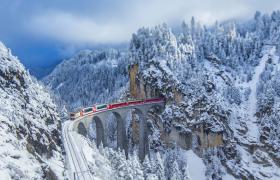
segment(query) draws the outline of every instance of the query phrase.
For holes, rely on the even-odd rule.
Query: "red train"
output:
[[[137,100],[132,101],[106,104],[95,105],[92,107],[88,107],[81,110],[77,112],[71,112],[70,115],[70,120],[74,120],[77,118],[82,117],[86,115],[95,114],[93,113],[97,112],[119,108],[127,106],[131,106],[143,104],[148,103],[152,103],[161,102],[164,100],[160,98],[151,98],[153,99]]]

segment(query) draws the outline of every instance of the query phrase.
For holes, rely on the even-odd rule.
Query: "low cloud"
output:
[[[54,12],[41,15],[33,18],[30,25],[28,25],[29,29],[34,33],[37,33],[38,35],[56,39],[62,41],[72,43],[115,43],[125,41],[129,39],[130,33],[129,31],[125,30],[125,27],[122,27],[121,24],[111,23],[97,23],[92,19],[85,17],[76,16],[68,13]]]
[[[98,8],[91,10],[95,13],[91,13],[90,8],[94,7],[94,3],[91,2],[91,6],[74,10],[72,5],[70,10],[66,8],[48,9],[32,14],[29,22],[25,25],[29,31],[41,37],[54,39],[66,43],[78,44],[111,43],[119,43],[129,41],[131,34],[141,27],[146,26],[152,26],[166,22],[171,25],[180,23],[184,20],[190,21],[191,16],[195,16],[195,18],[203,24],[211,24],[216,20],[221,21],[233,18],[251,18],[256,10],[260,10],[264,12],[268,12],[280,7],[280,3],[275,0],[260,1],[250,0],[206,0],[202,2],[195,0],[136,0],[132,1],[124,0],[117,0],[113,2],[107,1],[107,3],[100,4],[96,1]]]

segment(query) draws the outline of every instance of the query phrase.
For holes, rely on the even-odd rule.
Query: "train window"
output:
[[[102,109],[107,107],[107,105],[105,104],[101,105],[96,106],[97,109]]]
[[[92,110],[92,108],[88,108],[84,109],[84,111],[85,113],[93,111]]]

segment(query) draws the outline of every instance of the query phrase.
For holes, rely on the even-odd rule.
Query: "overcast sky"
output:
[[[229,19],[252,18],[256,10],[266,13],[270,13],[274,10],[280,9],[280,0],[185,0],[47,0],[43,1],[35,0],[0,0],[0,41],[2,41],[11,48],[15,55],[19,56],[25,65],[39,65],[51,63],[55,60],[65,56],[71,55],[75,50],[86,47],[91,47],[99,45],[114,45],[128,42],[132,33],[136,31],[139,27],[148,26],[153,26],[165,22],[172,26],[178,25],[184,20],[189,21],[192,15],[203,24],[211,24],[216,20],[220,21]]]

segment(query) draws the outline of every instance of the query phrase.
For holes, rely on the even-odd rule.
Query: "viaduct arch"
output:
[[[100,112],[97,112],[88,116],[83,117],[75,120],[73,127],[73,130],[86,137],[89,130],[90,123],[94,122],[96,130],[96,143],[98,147],[101,143],[105,146],[107,146],[107,137],[109,129],[108,128],[108,115],[113,114],[117,122],[116,131],[117,129],[117,148],[122,149],[120,150],[125,150],[127,156],[128,150],[128,142],[127,131],[126,127],[128,123],[126,120],[132,109],[139,117],[139,157],[142,161],[148,153],[149,148],[148,145],[147,121],[147,119],[149,110],[155,107],[159,107],[162,110],[164,106],[164,102],[159,102],[155,103],[151,103],[132,106],[128,106]]]

